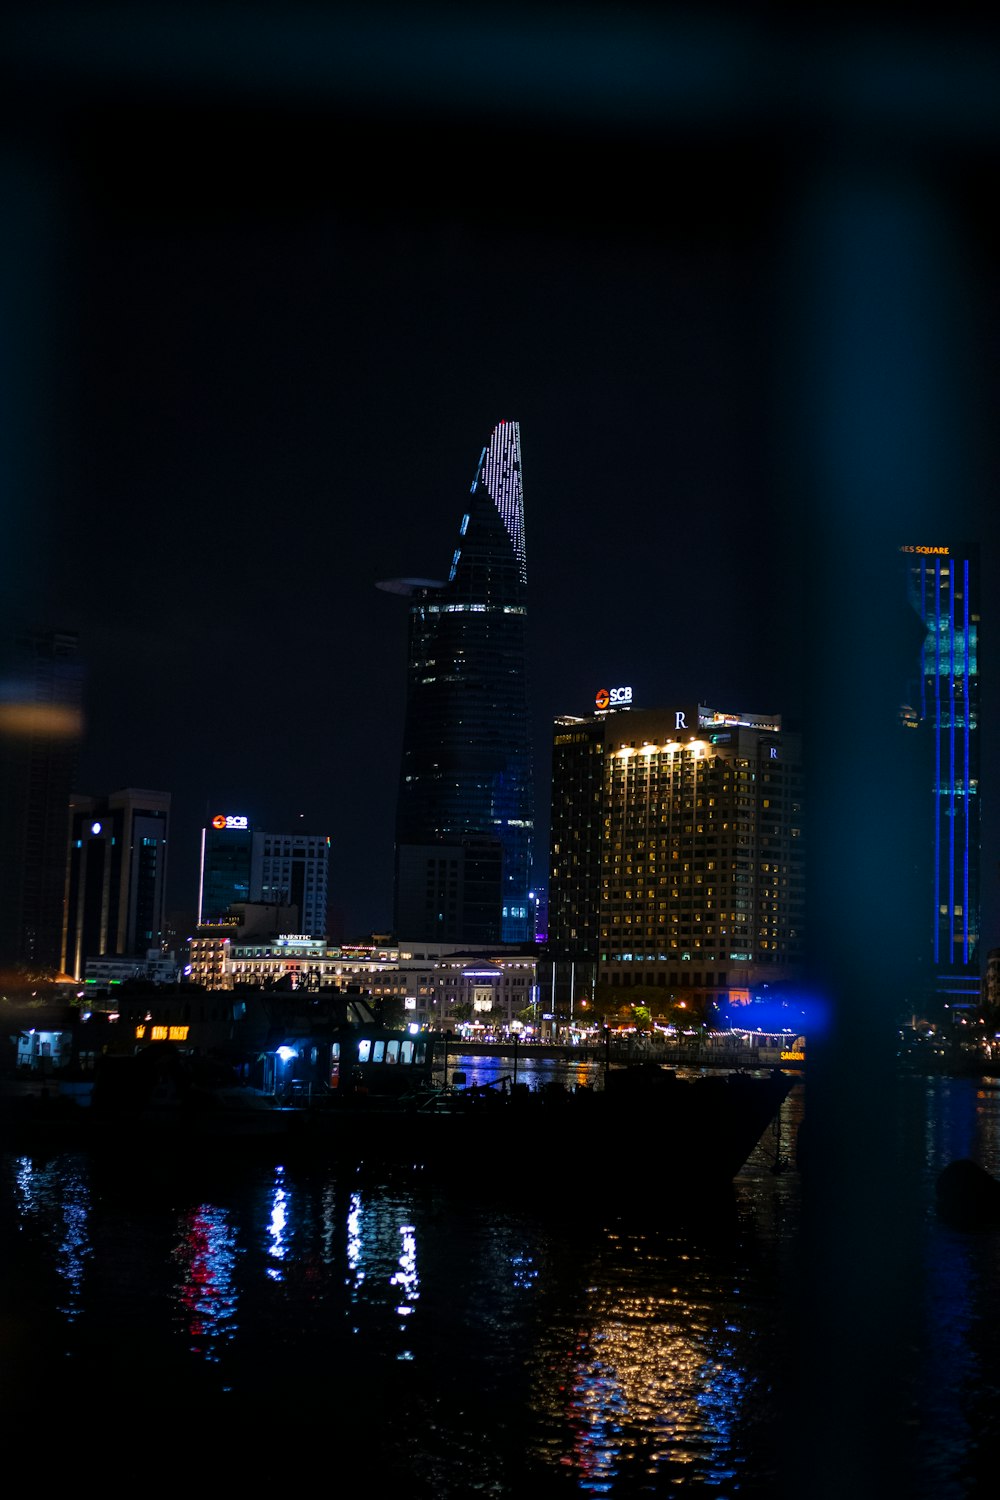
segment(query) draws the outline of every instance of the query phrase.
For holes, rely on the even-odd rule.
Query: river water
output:
[[[972,1080],[912,1079],[904,1083],[911,1170],[905,1224],[870,1223],[865,1243],[818,1222],[793,1152],[809,1089],[797,1085],[778,1122],[720,1203],[693,1215],[608,1214],[599,1184],[569,1215],[492,1191],[490,1161],[466,1179],[433,1188],[418,1178],[339,1177],[325,1168],[185,1165],[149,1176],[121,1173],[81,1152],[0,1153],[2,1405],[9,1460],[23,1456],[40,1483],[75,1480],[208,1491],[263,1484],[426,1497],[695,1494],[717,1497],[857,1497],[887,1493],[951,1500],[995,1493],[1000,1464],[1000,1231],[956,1232],[935,1213],[933,1179],[947,1161],[966,1154],[1000,1170],[1000,1093]],[[629,1140],[622,1149],[649,1154],[650,1206],[669,1203],[670,1152],[691,1144]],[[596,1067],[518,1060],[518,1081],[594,1081]],[[511,1067],[495,1059],[455,1057],[450,1065],[480,1083]],[[555,1159],[524,1161],[524,1174],[558,1174]]]

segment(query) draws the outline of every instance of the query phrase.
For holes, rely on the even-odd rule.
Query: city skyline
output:
[[[940,159],[925,151],[919,89],[900,127],[916,155],[817,151],[809,88],[780,103],[785,129],[740,101],[736,119],[679,102],[638,122],[624,96],[598,122],[571,88],[560,120],[545,113],[499,121],[464,95],[390,104],[373,74],[367,99],[230,92],[217,76],[192,91],[170,68],[141,98],[120,80],[35,54],[26,174],[12,202],[7,374],[21,404],[9,430],[12,513],[2,593],[3,625],[74,630],[86,676],[79,792],[100,795],[129,784],[171,791],[170,904],[194,908],[201,827],[218,812],[330,835],[334,917],[348,936],[390,924],[395,790],[403,727],[405,661],[376,578],[438,573],[469,486],[469,440],[508,411],[522,424],[529,501],[531,721],[542,787],[552,722],[560,713],[588,712],[598,688],[630,683],[639,707],[672,699],[753,704],[784,717],[850,715],[869,670],[864,644],[823,656],[824,632],[845,632],[865,558],[908,537],[978,536],[985,579],[996,566],[996,235],[973,113]],[[994,799],[984,793],[983,949],[999,942]],[[983,627],[983,766],[997,763],[997,659],[986,600]],[[635,181],[670,184],[660,215],[620,172],[626,146]],[[880,663],[879,701],[898,703],[897,656]],[[363,133],[374,167],[337,147]],[[811,598],[824,596],[820,627],[804,626]],[[538,809],[538,852],[546,850],[544,795]],[[868,119],[869,139],[884,145],[881,121]],[[771,72],[747,74],[766,96]]]

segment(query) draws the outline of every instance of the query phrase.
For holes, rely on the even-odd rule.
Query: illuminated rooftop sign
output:
[[[699,707],[698,717],[699,727],[705,728],[720,727],[741,727],[778,732],[782,730],[780,716],[759,714],[749,712],[731,713],[716,711],[703,707]]]
[[[212,825],[213,829],[248,830],[248,817],[244,815],[225,815],[219,814],[212,818]]]
[[[632,702],[632,688],[628,686],[598,689],[595,699],[595,705],[598,711],[605,711],[609,709],[630,706]]]

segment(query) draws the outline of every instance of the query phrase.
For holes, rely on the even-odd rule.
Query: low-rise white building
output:
[[[281,987],[318,993],[331,990],[356,990],[372,1001],[399,1001],[406,1021],[421,1029],[452,1030],[469,1023],[500,1032],[518,1029],[527,1010],[538,1011],[537,956],[533,946],[472,949],[446,945],[376,943],[338,946],[300,933],[254,934],[235,923],[201,928],[191,942],[189,979],[210,989],[233,990],[236,986],[266,989],[281,983]]]

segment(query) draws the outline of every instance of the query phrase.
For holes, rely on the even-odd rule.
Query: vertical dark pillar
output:
[[[814,179],[789,245],[784,379],[777,428],[788,436],[786,544],[795,565],[807,570],[807,671],[805,739],[809,796],[809,934],[811,971],[829,1016],[827,1033],[810,1041],[801,1276],[796,1317],[801,1368],[796,1379],[798,1460],[813,1498],[906,1491],[906,1413],[898,1407],[919,1297],[917,1156],[907,1131],[905,1095],[892,1107],[896,1034],[913,962],[926,935],[914,856],[914,821],[925,817],[926,790],[897,715],[917,644],[899,565],[899,545],[973,534],[970,411],[963,297],[967,281],[945,198],[915,167],[868,155],[839,162]]]

